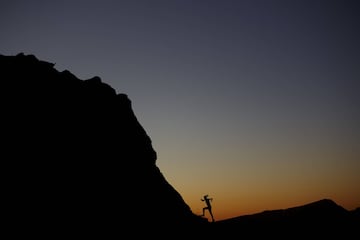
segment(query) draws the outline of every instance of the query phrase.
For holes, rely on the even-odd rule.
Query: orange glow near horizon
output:
[[[244,215],[257,213],[268,210],[284,209],[303,205],[323,199],[330,199],[347,210],[353,210],[360,207],[360,203],[355,199],[360,199],[360,195],[356,196],[352,195],[350,196],[338,194],[319,194],[316,192],[308,192],[305,194],[292,194],[289,191],[279,192],[271,194],[271,192],[265,193],[260,193],[255,191],[251,192],[248,191],[246,194],[240,194],[239,192],[237,196],[234,192],[232,195],[225,196],[221,195],[221,192],[209,193],[209,197],[213,197],[212,206],[212,210],[215,220],[222,220]],[[190,195],[190,196],[182,194],[185,201],[194,213],[198,215],[202,214],[202,209],[206,205],[200,201],[201,195]],[[205,212],[205,217],[210,220],[209,212]]]
[[[194,213],[200,215],[205,203],[199,200],[203,195],[208,194],[213,198],[212,209],[216,221],[244,215],[257,213],[267,210],[283,209],[302,205],[323,199],[329,199],[348,210],[353,210],[360,206],[360,192],[359,187],[360,177],[358,173],[359,165],[355,154],[345,154],[338,148],[323,147],[322,149],[305,149],[304,153],[291,154],[290,148],[285,151],[275,154],[275,149],[262,154],[266,155],[268,161],[255,161],[255,156],[260,157],[258,152],[249,153],[242,158],[251,159],[247,161],[240,161],[236,164],[228,165],[222,164],[210,159],[220,159],[219,154],[231,158],[235,153],[228,152],[226,156],[219,148],[217,154],[209,155],[201,155],[208,160],[199,165],[193,164],[190,168],[185,165],[173,172],[166,164],[161,162],[162,158],[158,160],[160,169],[170,184],[178,191]],[[280,158],[286,159],[292,156],[292,161],[286,162]],[[180,157],[185,160],[191,152]],[[346,157],[348,161],[339,161]],[[181,176],[177,176],[179,172],[184,172]],[[206,212],[204,217],[209,217]]]

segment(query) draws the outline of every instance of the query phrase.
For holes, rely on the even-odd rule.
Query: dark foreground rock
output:
[[[76,234],[82,236],[91,236],[95,234],[110,234],[116,237],[129,233],[135,235],[147,233],[159,234],[165,228],[183,232],[203,224],[204,220],[194,215],[181,196],[167,181],[156,164],[156,152],[152,146],[151,140],[133,113],[131,103],[126,94],[118,93],[98,77],[85,80],[81,80],[68,71],[59,72],[54,68],[54,64],[39,60],[33,55],[19,54],[15,56],[0,56],[1,91],[2,99],[1,117],[2,169],[5,178],[4,207],[8,210],[7,222],[18,229],[14,233],[25,232],[37,234],[49,231],[55,234]]]

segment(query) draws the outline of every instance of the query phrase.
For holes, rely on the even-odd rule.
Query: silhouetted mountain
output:
[[[1,134],[2,138],[2,169],[6,174],[5,207],[9,210],[8,222],[29,233],[39,234],[45,230],[50,230],[55,233],[67,234],[71,232],[84,236],[109,233],[117,237],[125,234],[144,235],[142,229],[147,228],[146,232],[160,234],[164,228],[185,231],[195,225],[204,223],[204,219],[194,215],[181,196],[167,181],[156,164],[156,153],[152,146],[151,140],[133,113],[131,102],[126,94],[117,94],[115,90],[96,77],[82,81],[68,71],[58,72],[52,63],[38,60],[35,56],[21,54],[14,56],[0,55],[2,110]]]
[[[263,237],[275,237],[285,239],[311,239],[314,237],[341,237],[341,239],[348,239],[359,235],[358,230],[360,226],[360,218],[353,213],[353,211],[348,211],[331,200],[326,199],[299,206],[285,209],[273,210],[269,210],[255,214],[236,217],[216,222],[213,227],[215,233],[224,236],[224,232],[229,236],[240,236]]]
[[[1,226],[15,237],[19,234],[24,234],[28,237],[96,237],[107,238],[107,236],[132,238],[143,237],[158,237],[168,239],[186,237],[190,238],[199,237],[215,239],[235,239],[259,237],[273,237],[285,239],[340,236],[344,239],[357,233],[359,226],[359,208],[350,212],[327,199],[301,206],[287,209],[267,211],[256,214],[237,217],[213,223],[195,215],[179,194],[167,181],[156,164],[156,152],[153,148],[151,140],[135,116],[129,99],[125,93],[117,94],[115,90],[96,77],[82,81],[68,71],[58,72],[52,63],[41,61],[32,55],[19,54],[15,56],[0,55],[1,100],[1,167],[3,178],[2,190],[3,218],[6,222]]]

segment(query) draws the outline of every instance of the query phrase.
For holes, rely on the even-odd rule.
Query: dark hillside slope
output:
[[[39,233],[46,229],[58,233],[74,232],[86,236],[108,233],[118,236],[126,233],[139,234],[143,232],[133,230],[147,228],[149,232],[158,233],[165,224],[168,229],[179,229],[183,231],[204,220],[194,215],[181,196],[167,181],[156,164],[156,153],[152,146],[151,140],[133,113],[131,103],[126,94],[117,94],[114,89],[96,77],[86,80],[80,80],[68,71],[59,72],[54,68],[54,64],[39,60],[33,55],[19,54],[15,56],[0,56],[1,96],[2,100],[1,111],[2,121],[1,125],[2,159],[1,168],[5,173],[5,206],[9,213],[7,222],[27,231]]]

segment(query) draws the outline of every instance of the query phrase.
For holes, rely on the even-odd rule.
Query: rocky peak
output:
[[[118,234],[126,232],[135,227],[149,227],[154,231],[162,225],[183,229],[203,221],[194,215],[181,196],[167,181],[156,164],[156,152],[153,148],[150,139],[132,111],[131,102],[127,95],[122,93],[117,94],[115,90],[96,76],[86,80],[79,79],[67,70],[60,72],[55,69],[53,63],[39,60],[33,55],[19,54],[15,56],[0,55],[0,69],[2,90],[3,120],[1,127],[3,142],[2,168],[6,173],[6,180],[8,205],[14,221],[20,220],[30,226],[32,231],[40,231],[45,228],[57,231],[67,231],[71,229],[88,233],[105,231]]]

